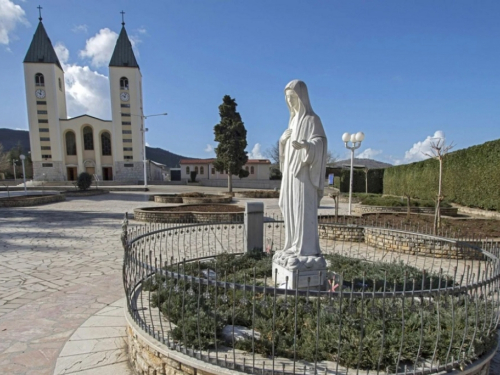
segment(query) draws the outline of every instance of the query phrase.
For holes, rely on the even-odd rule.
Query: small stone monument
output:
[[[285,88],[285,98],[290,111],[290,118],[288,127],[279,140],[280,168],[282,172],[282,180],[279,201],[279,206],[283,214],[285,226],[285,243],[283,249],[275,254],[273,258],[273,277],[278,285],[284,285],[288,276],[288,288],[321,288],[325,285],[326,273],[326,262],[321,252],[318,231],[318,202],[323,195],[326,167],[327,139],[320,118],[315,114],[311,106],[307,88],[304,82],[297,80],[293,80]]]

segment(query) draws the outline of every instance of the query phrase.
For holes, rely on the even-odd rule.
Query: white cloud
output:
[[[69,58],[69,51],[61,42],[57,42],[55,46],[54,45],[54,49],[61,63],[62,64],[68,63],[67,62]]]
[[[150,147],[150,145],[147,141],[146,143],[146,146],[149,147]]]
[[[253,148],[251,152],[248,153],[248,158],[251,159],[263,159],[266,158],[262,155],[261,150],[261,145],[258,143],[256,143]]]
[[[425,140],[415,143],[411,149],[405,152],[404,160],[403,163],[410,163],[426,159],[430,156],[424,155],[431,153],[432,149],[431,148],[431,142],[438,142],[441,138],[444,143],[445,139],[445,135],[443,131],[437,130],[433,136],[427,136]]]
[[[82,32],[86,34],[88,31],[88,26],[85,24],[81,24],[83,25],[75,25],[72,29],[72,30],[74,33],[78,33]]]
[[[376,156],[382,154],[383,151],[381,150],[377,150],[369,148],[368,148],[362,152],[358,155],[356,156],[357,158],[372,159]]]
[[[207,144],[206,148],[203,150],[208,153],[212,153],[214,150],[212,145],[208,144]]]
[[[86,47],[78,53],[81,58],[86,58],[91,59],[91,65],[96,68],[101,67],[108,65],[110,60],[118,37],[117,33],[107,28],[103,28],[96,35],[90,38],[86,42]]]
[[[30,24],[25,17],[25,12],[22,7],[14,3],[10,0],[0,0],[0,44],[8,45],[12,38],[12,33],[16,27],[20,24],[27,26],[31,25]]]
[[[66,95],[68,115],[72,117],[84,114],[106,119],[111,117],[110,109],[109,84],[108,77],[97,72],[86,66],[81,66],[77,64],[68,64],[70,54],[68,50],[62,43],[58,42],[54,48],[65,72],[65,77]]]
[[[147,30],[143,27],[141,27],[137,29],[137,32],[140,34],[147,34]]]

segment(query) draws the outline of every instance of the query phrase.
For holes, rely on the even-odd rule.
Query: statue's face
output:
[[[286,101],[288,103],[289,107],[294,109],[297,110],[298,110],[298,97],[295,92],[291,90],[287,90],[285,93]]]

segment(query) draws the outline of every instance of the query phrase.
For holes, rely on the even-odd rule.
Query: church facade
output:
[[[24,71],[30,142],[33,165],[34,180],[63,181],[76,180],[81,171],[95,175],[101,180],[111,180],[135,183],[143,179],[144,141],[144,127],[142,89],[142,76],[123,22],[109,65],[109,76],[112,120],[104,120],[85,114],[71,118],[67,118],[64,72],[40,17],[38,26],[24,60]]]

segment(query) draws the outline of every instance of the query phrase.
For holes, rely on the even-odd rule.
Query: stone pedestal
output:
[[[317,256],[301,256],[289,255],[283,252],[279,252],[275,254],[273,261],[273,280],[278,287],[284,288],[288,286],[289,289],[321,289],[326,286],[327,272],[326,262],[324,258],[321,254]]]

